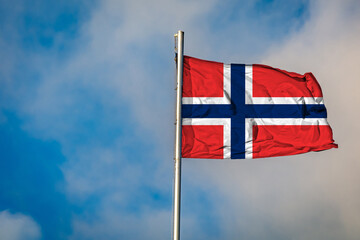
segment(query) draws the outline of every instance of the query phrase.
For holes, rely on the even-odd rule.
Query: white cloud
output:
[[[213,20],[210,15],[218,8],[223,11],[224,2],[218,1],[101,1],[99,8],[95,9],[89,22],[84,25],[77,43],[79,49],[65,59],[53,59],[53,55],[38,58],[34,64],[40,75],[39,84],[32,88],[23,90],[18,96],[20,114],[27,116],[26,129],[34,135],[60,142],[68,161],[62,168],[67,181],[67,195],[73,202],[81,204],[96,194],[98,202],[74,217],[74,239],[97,239],[105,236],[116,239],[127,234],[134,239],[149,236],[159,239],[169,235],[171,212],[167,206],[150,209],[143,202],[132,212],[126,208],[135,197],[142,199],[148,197],[142,190],[147,187],[170,194],[172,172],[173,120],[174,91],[173,34],[179,29],[185,30],[186,52],[192,55],[216,60],[233,61],[260,59],[267,64],[298,72],[313,71],[323,88],[330,122],[335,132],[335,138],[341,147],[337,150],[288,158],[233,162],[195,161],[184,161],[183,181],[195,189],[222,194],[210,210],[216,213],[221,239],[277,239],[358,239],[360,226],[359,213],[360,192],[354,183],[359,182],[358,141],[356,135],[359,131],[357,106],[359,102],[359,81],[355,78],[359,75],[359,7],[356,1],[311,1],[309,19],[299,31],[294,30],[286,39],[276,39],[281,43],[272,47],[266,55],[259,57],[259,51],[245,50],[271,45],[259,26],[266,23],[273,15],[259,16],[260,24],[246,13],[253,4],[245,3],[236,14],[241,15],[238,20],[221,30],[214,31],[208,22]],[[107,120],[96,124],[118,126],[125,117],[131,133],[108,144],[102,144],[95,136],[80,138],[82,128],[89,120],[102,118]],[[197,221],[197,212],[185,212],[195,203],[183,201],[184,211],[182,229],[188,237],[209,238],[202,230],[207,231]],[[138,162],[126,153],[132,144],[145,135],[147,142],[154,143],[154,149],[146,150],[146,158]],[[216,13],[228,17],[232,14],[231,10]],[[102,109],[100,118],[94,107]]]
[[[315,74],[323,89],[326,106],[328,110],[328,119],[334,131],[334,137],[340,148],[318,153],[312,153],[298,156],[259,160],[220,163],[216,162],[204,163],[186,162],[185,167],[193,174],[200,171],[208,173],[201,181],[212,180],[221,192],[226,203],[217,209],[221,216],[220,221],[226,235],[225,239],[234,239],[243,236],[248,239],[360,239],[360,189],[356,183],[360,181],[360,163],[359,136],[360,128],[356,120],[360,118],[360,113],[357,109],[360,102],[358,91],[360,84],[359,80],[360,72],[358,65],[360,61],[360,5],[358,1],[312,1],[310,5],[310,15],[306,23],[299,31],[292,34],[271,49],[262,58],[263,63],[288,70],[302,73],[311,71]]]
[[[31,217],[18,213],[13,214],[8,211],[0,211],[0,240],[34,240],[41,239],[41,230],[39,226]]]

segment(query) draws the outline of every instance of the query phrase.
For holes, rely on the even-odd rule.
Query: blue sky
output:
[[[262,63],[301,73],[312,71],[322,85],[329,117],[339,149],[297,156],[250,161],[183,160],[182,220],[182,239],[360,239],[360,190],[358,186],[360,165],[357,134],[360,130],[356,122],[360,114],[354,110],[360,102],[358,91],[360,84],[356,78],[359,74],[360,4],[356,1],[284,1],[220,1],[216,0],[182,1],[170,0],[140,1],[81,1],[10,1],[0,0],[0,238],[6,240],[31,239],[165,239],[171,236],[175,84],[174,45],[173,34],[180,29],[185,30],[185,54],[215,61],[243,63]]]

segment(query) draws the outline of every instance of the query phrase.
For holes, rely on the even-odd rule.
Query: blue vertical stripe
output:
[[[245,158],[245,111],[245,65],[243,64],[231,64],[231,105],[233,106],[233,110],[235,114],[231,117],[231,158],[236,159],[241,159]]]

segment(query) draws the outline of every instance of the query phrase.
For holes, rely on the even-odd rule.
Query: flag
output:
[[[183,75],[182,102],[182,158],[246,159],[291,155],[314,151],[318,151],[337,148],[332,135],[332,130],[327,121],[327,114],[320,86],[312,73],[299,74],[264,65],[226,64],[184,56]]]

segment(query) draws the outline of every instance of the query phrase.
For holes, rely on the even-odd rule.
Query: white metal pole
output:
[[[180,240],[180,211],[181,189],[181,137],[182,133],[181,129],[182,123],[181,116],[182,94],[183,67],[183,58],[184,36],[184,32],[179,30],[175,36],[177,39],[177,63],[177,83],[176,114],[176,119],[175,126],[176,124],[175,145],[175,154],[174,158],[175,162],[174,171],[174,194],[173,217],[173,240]]]

